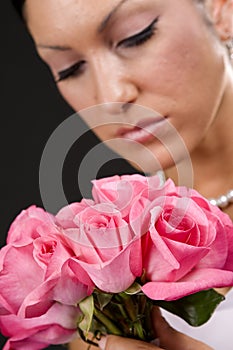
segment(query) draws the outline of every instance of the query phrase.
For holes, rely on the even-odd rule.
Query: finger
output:
[[[162,315],[160,309],[157,307],[153,307],[152,312],[152,321],[155,332],[160,339],[164,332],[166,333],[169,332],[174,333],[175,331],[169,324]]]
[[[101,350],[151,350],[164,350],[162,349],[149,343],[144,342],[131,339],[114,336],[108,336],[106,337],[102,337],[100,341],[99,342],[99,346]]]
[[[167,350],[197,350],[195,349],[202,350],[209,350],[213,349],[207,345],[184,334],[173,329],[168,323],[162,316],[160,311],[158,308],[154,308],[152,312],[152,317],[153,325],[155,329],[155,332],[160,342],[160,346],[165,348]]]
[[[157,338],[158,336],[161,346],[165,346],[167,350],[171,350],[170,349],[174,350],[176,349],[175,344],[178,343],[180,347],[179,350],[182,350],[181,345],[182,342],[183,344],[183,340],[181,335],[182,334],[178,332],[171,327],[162,315],[160,310],[158,307],[154,307],[152,311],[152,319],[154,330]]]

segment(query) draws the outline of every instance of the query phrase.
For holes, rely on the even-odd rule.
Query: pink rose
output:
[[[9,230],[8,243],[0,252],[0,327],[3,334],[11,338],[4,349],[25,349],[24,342],[28,345],[28,349],[41,349],[52,340],[52,343],[57,344],[70,339],[76,334],[77,321],[81,314],[76,304],[92,292],[93,284],[84,271],[80,271],[80,279],[74,274],[71,264],[74,253],[66,244],[61,234],[61,230],[53,216],[40,209],[33,206],[21,213],[16,219]]]
[[[75,216],[80,212],[87,208],[87,207],[92,206],[95,204],[93,200],[82,199],[82,201],[80,202],[74,202],[63,208],[62,208],[56,216],[56,220],[61,227],[68,228],[75,228],[77,227],[74,221]]]
[[[93,185],[92,193],[95,203],[112,203],[121,211],[122,217],[126,217],[128,215],[132,205],[136,198],[149,198],[152,192],[154,197],[156,193],[158,195],[163,187],[160,178],[157,176],[147,177],[136,174],[132,175],[115,176],[92,181]]]
[[[149,226],[148,232],[142,237],[143,255],[143,267],[146,272],[146,278],[148,282],[142,288],[143,292],[150,298],[156,300],[174,300],[193,293],[206,289],[217,287],[233,286],[233,225],[229,217],[217,208],[210,205],[209,202],[199,195],[196,191],[178,187],[176,195],[170,186],[166,199],[156,198],[146,210],[147,214],[144,219],[144,226],[147,222]],[[161,201],[165,203],[160,207]]]
[[[18,350],[36,350],[43,349],[52,344],[64,344],[69,342],[78,336],[76,332],[77,321],[80,316],[80,311],[78,307],[64,305],[55,302],[44,314],[34,317],[22,318],[13,314],[2,316],[0,318],[0,327],[3,334],[9,338],[10,338],[4,346],[4,350],[9,350],[13,349]]]
[[[64,208],[57,214],[56,218],[59,223],[63,225],[63,233],[67,242],[76,255],[76,259],[72,259],[72,269],[79,274],[80,267],[85,270],[98,288],[107,292],[116,293],[124,290],[130,286],[134,281],[136,277],[141,275],[141,240],[137,238],[129,223],[125,221],[120,212],[112,203],[103,203],[90,205],[87,202],[85,207],[73,204]],[[142,202],[138,201],[135,205],[138,209]],[[71,213],[73,213],[73,219],[71,219]],[[66,216],[70,218],[66,221]],[[119,272],[124,270],[124,274]]]
[[[44,229],[45,231],[47,226],[49,233],[57,232],[56,228],[56,224],[55,224],[53,215],[46,212],[41,208],[37,208],[36,206],[30,206],[27,210],[23,210],[16,218],[11,225],[7,237],[7,242],[8,244],[16,242],[20,245],[23,241],[23,244],[32,242],[34,239],[39,237],[40,235],[38,231]]]

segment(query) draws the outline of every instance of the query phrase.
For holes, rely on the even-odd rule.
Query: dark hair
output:
[[[22,9],[25,2],[25,0],[11,0],[14,7],[17,11],[22,18]]]

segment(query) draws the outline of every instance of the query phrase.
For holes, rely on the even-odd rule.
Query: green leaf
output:
[[[78,326],[83,332],[85,337],[87,337],[90,330],[94,312],[94,303],[93,296],[91,295],[79,303],[79,306],[83,314],[83,318],[82,318],[81,322],[79,322]]]
[[[97,319],[93,318],[90,330],[91,333],[96,334],[94,333],[99,332],[103,335],[109,334],[108,333],[108,329]]]
[[[96,294],[97,298],[98,305],[101,311],[110,303],[113,297],[113,295],[112,294],[102,293],[98,293]]]
[[[154,301],[154,305],[161,307],[185,320],[189,324],[196,327],[201,325],[208,321],[212,315],[217,306],[225,299],[224,296],[218,293],[215,290],[211,289],[210,290],[202,291],[182,298],[174,301]]]
[[[139,284],[136,282],[134,283],[126,290],[125,290],[124,294],[125,293],[129,295],[134,295],[139,293],[140,291],[141,293],[141,288],[140,284]]]

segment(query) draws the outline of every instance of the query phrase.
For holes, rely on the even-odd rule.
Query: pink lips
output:
[[[141,143],[145,143],[150,141],[154,139],[159,130],[162,126],[166,119],[165,117],[161,117],[157,118],[152,118],[138,122],[135,127],[130,129],[128,128],[122,128],[118,130],[117,135],[119,137],[125,140],[130,140]]]

